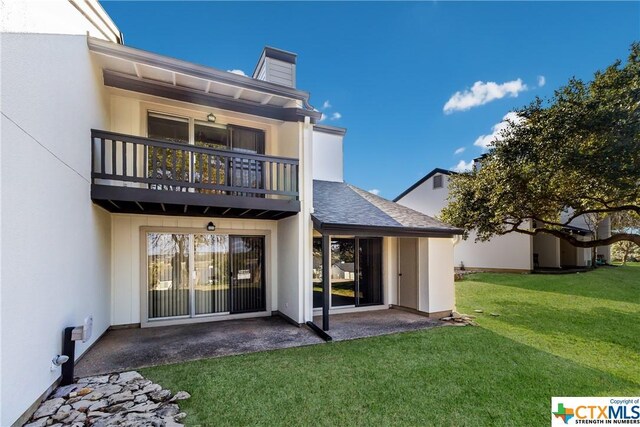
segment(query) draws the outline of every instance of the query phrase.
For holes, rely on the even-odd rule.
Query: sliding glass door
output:
[[[194,236],[194,272],[193,276],[194,282],[194,293],[195,315],[229,312],[229,297],[230,283],[228,271],[229,267],[229,236],[225,235],[202,234]]]
[[[235,236],[212,234],[192,234],[147,232],[147,311],[149,320],[188,318],[224,313],[228,314],[253,312],[266,310],[266,303],[264,279],[264,236]]]
[[[265,309],[265,292],[263,284],[264,258],[264,239],[261,237],[249,237],[231,236],[231,313],[238,313],[260,311]]]
[[[147,237],[147,264],[148,270],[147,274],[148,288],[148,318],[184,317],[189,315],[189,252],[189,245],[190,239],[188,234],[171,234],[149,233]]]
[[[331,307],[343,307],[382,304],[382,238],[359,238],[332,238],[330,247],[331,253],[330,287],[331,301]],[[322,292],[323,288],[322,278],[324,273],[322,263],[323,250],[321,238],[314,238],[313,301],[314,308],[320,308],[323,304]]]

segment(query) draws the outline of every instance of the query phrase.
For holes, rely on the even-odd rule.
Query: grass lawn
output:
[[[189,415],[185,422],[189,425],[434,425],[442,426],[527,425],[550,425],[550,396],[639,396],[640,390],[640,265],[600,269],[589,273],[565,275],[476,274],[457,284],[458,311],[474,314],[473,309],[485,310],[477,317],[478,327],[449,327],[359,340],[200,361],[145,369],[143,374],[173,390],[187,390],[194,396],[180,405]],[[500,313],[497,318],[488,313]]]

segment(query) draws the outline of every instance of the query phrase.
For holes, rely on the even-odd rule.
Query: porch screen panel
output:
[[[230,236],[231,265],[231,313],[262,311],[266,310],[264,279],[264,237],[257,237]]]
[[[196,234],[194,238],[194,270],[195,314],[199,315],[225,312],[229,312],[229,237],[226,235]]]
[[[382,304],[382,273],[381,269],[382,261],[382,238],[360,238],[358,250],[359,252],[358,285],[359,292],[358,295],[358,306],[366,305],[377,304]]]
[[[189,262],[190,234],[147,233],[147,265],[148,319],[185,316],[189,316]]]

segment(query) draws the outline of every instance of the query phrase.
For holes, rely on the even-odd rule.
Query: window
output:
[[[263,162],[258,160],[203,153],[196,153],[185,151],[160,148],[151,148],[146,154],[148,162],[148,177],[163,180],[204,183],[251,188],[264,188]],[[232,125],[223,125],[157,113],[149,111],[147,121],[147,130],[149,138],[198,146],[217,150],[232,151],[251,154],[265,154],[265,132],[257,129]],[[173,185],[150,184],[150,188],[154,189],[180,191],[189,191],[187,186]],[[220,193],[220,190],[208,190],[196,189],[200,192]],[[235,195],[249,195],[244,192]]]
[[[443,186],[443,175],[435,175],[433,181],[433,188],[435,189],[444,187]]]
[[[330,245],[331,257],[330,283],[331,307],[373,305],[382,303],[382,238],[333,238]],[[313,245],[313,305],[315,309],[323,306],[323,294],[322,238],[314,238]]]
[[[256,154],[265,154],[265,132],[261,130],[247,127],[232,125],[222,125],[180,117],[167,115],[149,111],[147,121],[147,128],[149,138],[174,142],[189,143],[204,147]],[[193,141],[191,141],[190,133],[193,128]]]
[[[262,311],[266,310],[266,298],[264,276],[265,245],[263,236],[247,236],[151,232],[146,234],[147,282],[147,320],[189,318],[223,313],[228,314]]]

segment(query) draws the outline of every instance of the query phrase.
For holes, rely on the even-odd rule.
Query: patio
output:
[[[82,377],[209,358],[325,343],[307,326],[297,327],[288,323],[278,316],[268,317],[150,328],[117,329],[108,331],[77,363],[74,374],[78,377]],[[404,311],[393,309],[331,315],[331,329],[329,333],[334,340],[338,341],[428,328],[441,325],[439,321]]]

